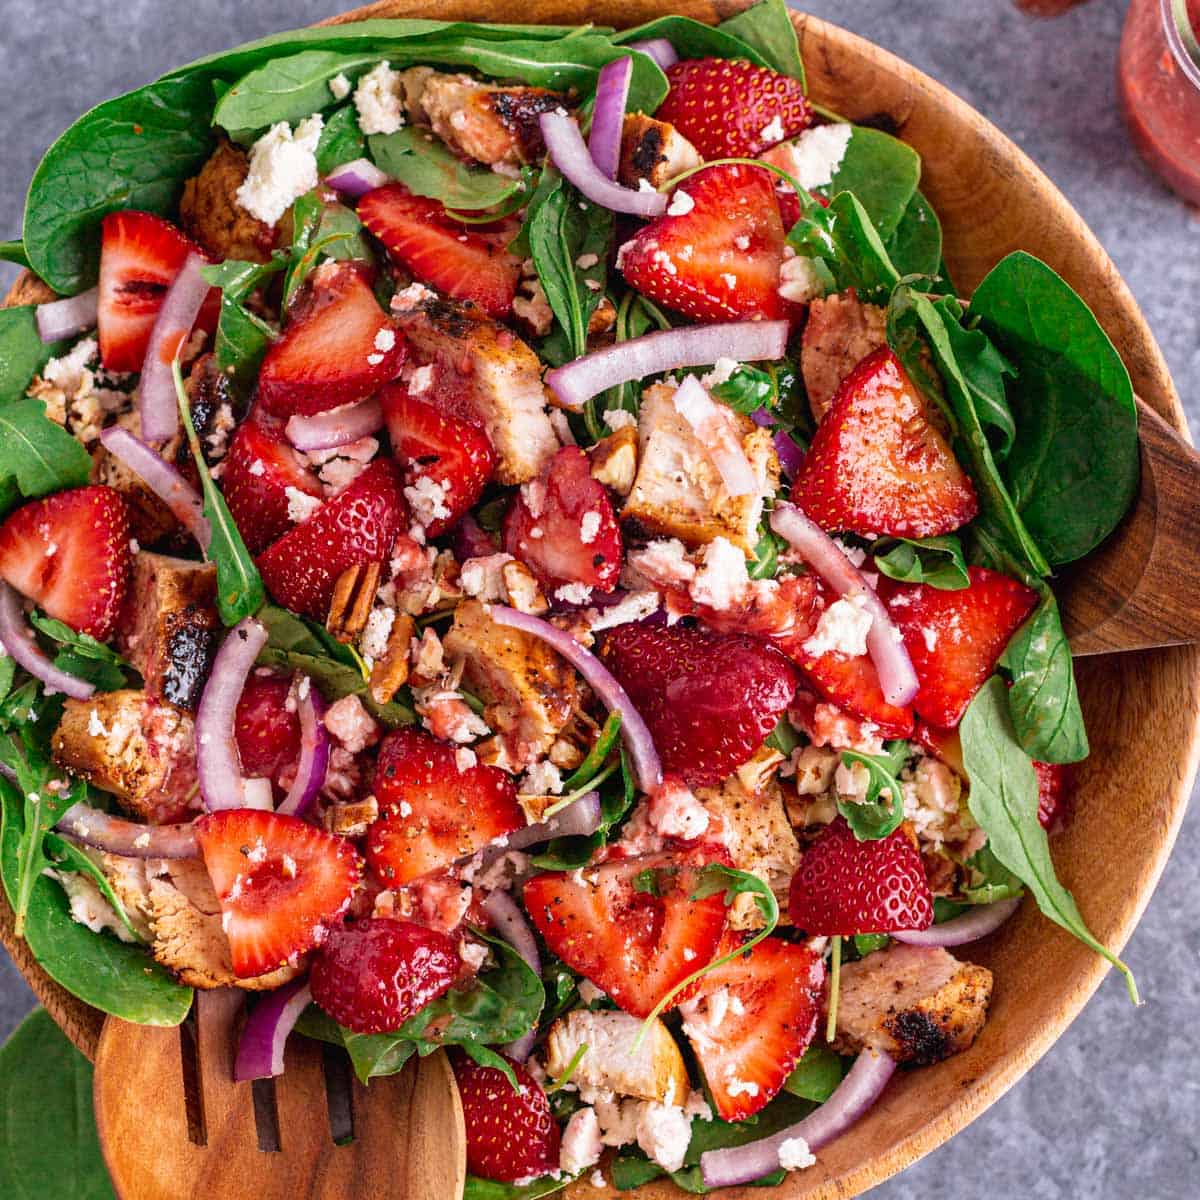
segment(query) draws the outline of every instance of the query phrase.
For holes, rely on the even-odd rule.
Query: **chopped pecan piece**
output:
[[[399,689],[407,682],[409,675],[409,651],[415,628],[413,617],[406,613],[398,613],[391,629],[385,653],[376,660],[370,675],[369,688],[372,698],[379,704],[389,703]]]
[[[331,601],[326,628],[336,640],[345,644],[355,642],[365,627],[378,589],[382,567],[381,563],[358,564],[346,570],[337,579]]]
[[[326,826],[331,833],[352,838],[365,836],[369,826],[378,818],[379,810],[377,799],[372,795],[357,801],[333,804],[326,810],[325,817]]]

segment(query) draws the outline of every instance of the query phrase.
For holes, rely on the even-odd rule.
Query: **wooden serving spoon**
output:
[[[464,1118],[452,1071],[444,1051],[411,1061],[400,1074],[374,1079],[368,1089],[354,1081],[344,1052],[295,1035],[287,1042],[285,1075],[251,1084],[232,1081],[235,1050],[244,993],[224,989],[197,992],[193,1015],[178,1029],[150,1028],[107,1017],[95,1059],[94,1107],[101,1146],[117,1200],[461,1200],[466,1176]]]

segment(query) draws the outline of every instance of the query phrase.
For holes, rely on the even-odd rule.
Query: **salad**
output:
[[[954,288],[913,149],[813,103],[783,0],[765,0],[715,28],[670,16],[633,30],[377,20],[285,33],[197,62],[86,114],[49,149],[31,184],[21,237],[0,252],[28,267],[20,303],[0,311],[0,875],[20,933],[50,977],[91,1005],[135,1023],[178,1025],[200,987],[254,991],[235,1069],[239,1080],[279,1075],[289,1035],[341,1045],[364,1082],[441,1047],[450,1049],[467,1122],[469,1196],[543,1196],[582,1178],[628,1190],[664,1174],[694,1193],[801,1172],[882,1095],[895,1068],[931,1065],[984,1038],[993,974],[968,956],[1024,902],[1108,957],[1054,872],[1047,835],[1070,818],[1072,768],[1089,750],[1052,579],[1112,532],[1137,490],[1137,419],[1127,370],[1085,304],[1048,266],[1019,251],[999,262],[969,298]]]

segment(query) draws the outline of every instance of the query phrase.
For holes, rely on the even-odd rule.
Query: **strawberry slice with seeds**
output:
[[[905,825],[883,839],[859,841],[844,819],[838,816],[805,852],[789,889],[789,913],[796,927],[812,936],[823,936],[886,933],[927,929],[933,922],[932,896],[915,841]]]
[[[323,942],[331,926],[345,913],[361,874],[361,862],[348,840],[324,832],[298,818],[255,809],[231,809],[207,814],[194,822],[197,840],[222,911],[222,924],[230,944],[234,973],[242,979],[269,973]]]
[[[506,235],[489,236],[451,219],[440,202],[411,194],[401,183],[391,183],[367,193],[359,200],[357,212],[365,227],[382,242],[390,256],[423,283],[456,300],[474,302],[492,318],[509,317],[520,277],[521,259],[505,250]]]
[[[283,676],[253,673],[246,682],[236,709],[234,733],[243,770],[249,777],[264,777],[272,780],[278,794],[285,792],[279,782],[282,771],[298,761],[301,745],[301,734],[299,716],[294,704],[290,712],[287,704],[292,680]]]
[[[351,262],[327,262],[317,269],[292,310],[286,331],[267,351],[259,373],[258,398],[264,409],[273,416],[312,415],[362,399],[396,376],[406,352],[405,340],[381,308],[361,267]]]
[[[389,887],[401,886],[440,870],[527,824],[511,776],[496,767],[481,764],[459,771],[454,748],[419,730],[408,728],[388,733],[380,747],[373,788],[381,814],[368,830],[367,857],[373,872]]]
[[[235,435],[226,458],[221,487],[232,517],[250,552],[257,555],[293,527],[291,489],[319,500],[324,499],[324,492],[317,477],[302,465],[293,449],[252,417],[243,423]]]
[[[1069,814],[1069,793],[1071,778],[1071,767],[1066,764],[1051,764],[1035,761],[1033,765],[1037,777],[1039,802],[1038,817],[1043,828],[1052,833],[1062,828]]]
[[[592,477],[588,457],[579,447],[569,446],[560,448],[551,461],[544,477],[523,487],[506,514],[503,529],[504,550],[528,565],[547,588],[578,583],[605,593],[616,588],[622,561],[622,537],[607,490]]]
[[[816,1033],[825,981],[824,959],[808,946],[769,936],[749,951],[705,976],[695,997],[681,1004],[684,1032],[692,1045],[719,1115],[725,1121],[742,1120],[761,1110],[781,1089]],[[736,948],[744,939],[728,932],[720,947],[721,956]]]
[[[103,642],[111,637],[126,593],[131,561],[128,506],[120,494],[108,486],[92,486],[65,491],[30,502],[13,512],[0,527],[0,577],[39,606],[50,616]]]
[[[909,585],[881,579],[880,593],[901,632],[921,686],[913,703],[916,712],[931,724],[947,729],[956,727],[974,695],[992,673],[1009,640],[1037,605],[1036,592],[1000,573],[973,566],[968,569],[969,587],[949,592],[923,584]]]
[[[495,470],[496,455],[484,432],[466,420],[442,412],[433,405],[412,395],[406,384],[397,382],[384,389],[380,395],[393,452],[403,465],[405,485],[421,490],[420,479],[427,478],[437,489],[429,503],[434,516],[425,526],[427,535],[435,537],[446,531],[476,503]]]
[[[926,537],[949,533],[971,520],[979,509],[974,487],[930,415],[924,400],[889,347],[882,347],[863,359],[840,385],[817,431],[792,486],[791,499],[824,529],[874,536]]]
[[[722,892],[696,900],[703,866],[721,856],[729,863],[722,846],[707,845],[688,852],[654,854],[618,859],[574,873],[545,873],[526,882],[523,900],[529,916],[553,953],[608,994],[623,1010],[645,1018],[672,989],[714,957],[725,926],[726,910]]]
[[[607,633],[599,655],[627,692],[648,726],[666,773],[680,774],[691,787],[718,784],[751,757],[776,724],[795,694],[798,674],[790,661],[775,648],[751,636],[713,633],[679,627],[655,627],[628,623]]]
[[[810,125],[813,115],[800,80],[743,60],[707,58],[680,60],[666,70],[670,90],[654,116],[674,126],[707,160],[731,157],[755,157],[772,146],[797,135]]]
[[[692,205],[687,211],[664,215],[646,224],[619,251],[617,265],[630,285],[653,300],[699,321],[789,318],[795,310],[778,292],[786,238],[772,177],[766,170],[741,164],[726,164],[710,167],[685,180],[675,195],[686,194]]]
[[[347,487],[325,503],[314,514],[273,543],[257,560],[267,590],[283,607],[324,621],[337,578],[350,567],[388,560],[399,532],[407,526],[407,509],[402,493],[398,468],[390,458],[377,458]]]

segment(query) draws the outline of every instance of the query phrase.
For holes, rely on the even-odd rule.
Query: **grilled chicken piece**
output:
[[[188,709],[195,709],[215,651],[220,623],[216,608],[216,567],[141,550],[135,557],[130,590],[117,628],[117,647],[144,678],[146,695]]]
[[[497,744],[480,754],[485,760],[515,772],[549,752],[560,731],[567,725],[577,701],[577,684],[573,669],[545,643],[521,631],[495,624],[480,601],[468,600],[457,606],[453,625],[442,641],[448,661],[464,660],[463,677],[468,687],[485,701],[485,721],[497,734]]]
[[[801,369],[813,417],[819,423],[827,411],[838,387],[860,361],[876,349],[887,344],[885,310],[881,307],[860,302],[852,289],[843,293],[815,299],[810,304],[801,344]]]
[[[775,493],[779,480],[779,466],[769,430],[756,427],[749,417],[731,412],[745,453],[761,484],[752,495],[730,496],[703,443],[675,408],[673,386],[657,383],[644,393],[638,422],[639,460],[637,475],[621,514],[655,535],[678,538],[693,545],[706,544],[721,535],[750,555],[757,540],[766,495]]]
[[[129,689],[97,694],[87,700],[66,699],[62,719],[52,738],[53,757],[60,766],[115,796],[121,806],[133,815],[154,825],[186,819],[198,790],[195,757],[194,720],[189,712],[157,700],[143,692]]]
[[[433,299],[422,299],[414,306],[393,311],[396,323],[408,338],[414,362],[432,367],[433,374],[426,387],[414,394],[483,427],[498,457],[497,478],[505,485],[524,483],[538,476],[559,445],[547,412],[540,363],[533,351],[507,328],[472,309]]]
[[[197,175],[185,182],[180,204],[180,223],[184,230],[217,261],[229,259],[266,263],[279,238],[280,228],[265,225],[237,203],[236,193],[248,174],[248,156],[245,150],[222,138],[216,150]]]
[[[288,965],[260,977],[238,978],[233,971],[228,941],[222,928],[220,907],[208,875],[200,859],[144,860],[104,854],[101,861],[102,870],[133,923],[148,940],[154,957],[184,984],[203,989],[233,986],[248,990],[268,990],[280,987],[304,970],[304,964]]]
[[[640,113],[630,113],[624,117],[618,179],[624,186],[636,188],[643,179],[656,189],[682,172],[700,165],[701,157],[691,142],[680,134],[673,125],[646,116]]]
[[[582,1046],[587,1046],[570,1079],[575,1085],[624,1096],[679,1105],[683,1104],[689,1093],[688,1075],[679,1048],[662,1020],[655,1019],[635,1054],[632,1050],[643,1021],[621,1011],[611,1010],[593,1012],[576,1010],[555,1021],[547,1035],[545,1065],[548,1075],[557,1078],[564,1073]]]
[[[835,1048],[839,1053],[857,1053],[866,1048],[882,1051],[900,1063],[930,1065],[969,1048],[983,1027],[992,988],[992,973],[984,967],[960,962],[944,949],[894,943],[842,968]]]

